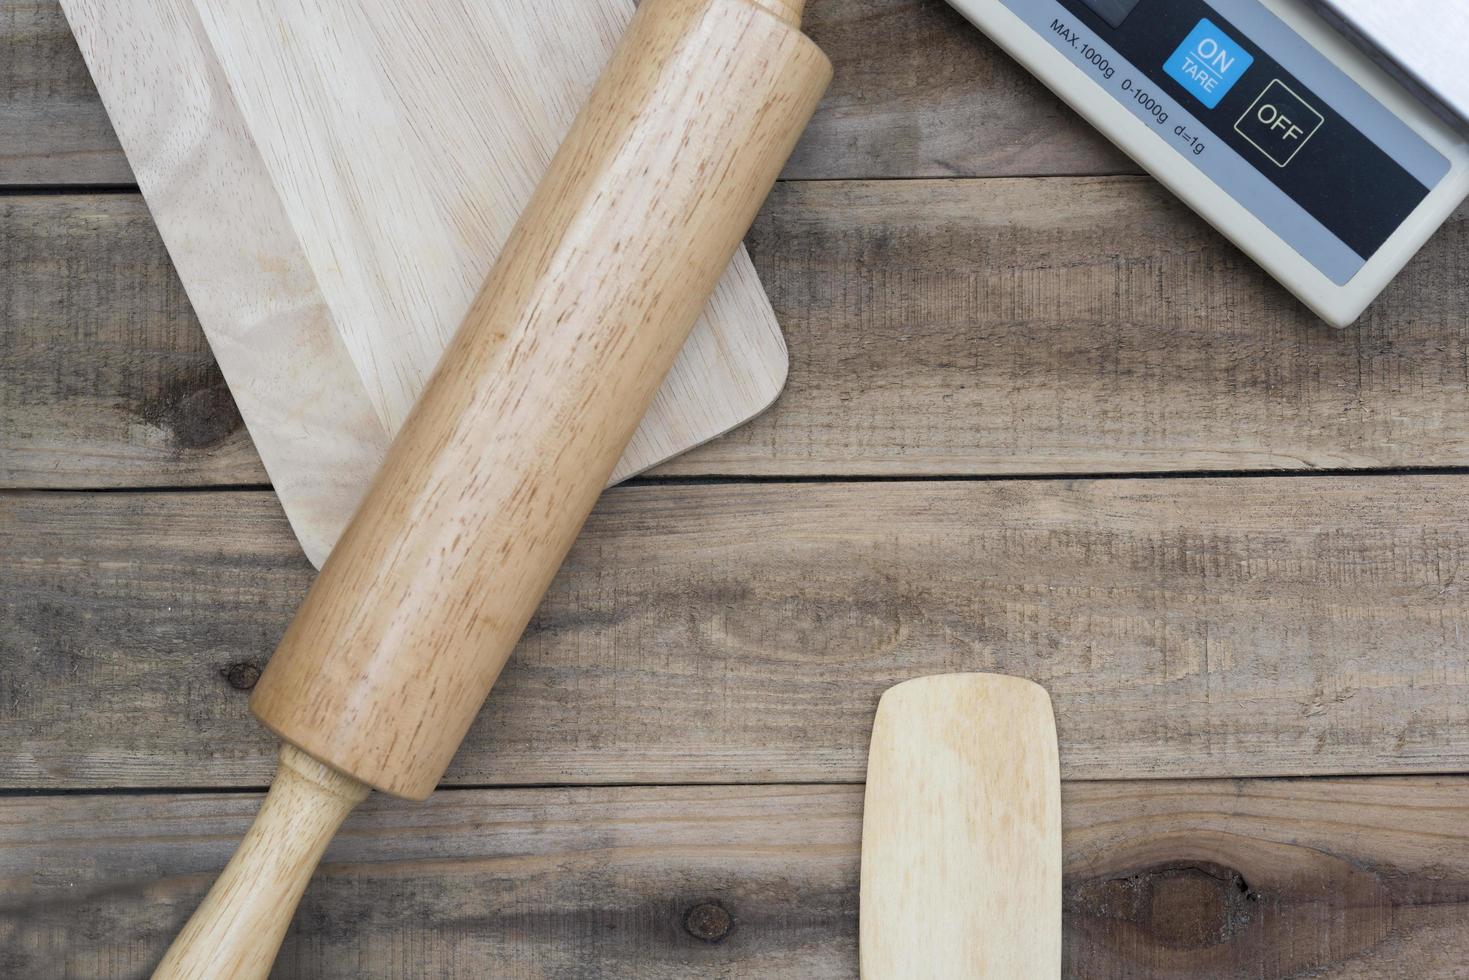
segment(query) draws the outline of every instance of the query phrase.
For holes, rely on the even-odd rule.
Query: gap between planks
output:
[[[647,474],[633,477],[618,485],[628,487],[811,486],[846,484],[1042,483],[1085,481],[1167,481],[1265,479],[1316,479],[1374,477],[1469,476],[1469,467],[1425,466],[1357,469],[1249,471],[1211,471],[1207,470],[1013,474],[821,475],[724,475],[694,476]],[[274,492],[270,484],[175,485],[143,485],[120,487],[0,487],[0,496],[23,494],[169,494]]]

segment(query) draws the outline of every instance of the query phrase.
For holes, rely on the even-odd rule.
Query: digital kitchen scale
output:
[[[1332,24],[1301,0],[949,0],[964,14],[1114,142],[1244,250],[1325,320],[1342,327],[1355,320],[1469,193],[1469,139],[1450,121],[1467,107],[1458,103],[1469,36],[1456,32],[1440,43],[1421,40],[1467,19],[1453,0],[1322,0]],[[1383,49],[1385,32],[1411,41],[1411,50]],[[1378,60],[1392,64],[1416,94],[1379,67]],[[1337,27],[1353,26],[1356,45]],[[1448,62],[1448,45],[1461,50]]]

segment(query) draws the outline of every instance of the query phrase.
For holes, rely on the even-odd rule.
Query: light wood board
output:
[[[1059,977],[1062,957],[1062,819],[1055,719],[1045,689],[1025,679],[994,674],[958,673],[915,678],[884,692],[876,713],[869,752],[863,812],[860,907],[860,959],[862,980],[1009,980]]]
[[[518,0],[488,4],[352,0],[324,5],[282,0],[149,0],[132,4],[68,0],[63,5],[123,146],[264,464],[309,558],[322,562],[461,318],[633,10],[632,0]],[[770,405],[785,380],[785,350],[773,313],[746,254],[740,251],[613,478],[621,479],[734,427]]]
[[[1049,689],[1056,706],[1064,776],[1087,779],[1247,775],[1437,773],[1469,770],[1469,614],[1462,568],[1469,564],[1469,477],[1373,477],[617,487],[605,495],[445,778],[451,785],[860,779],[879,693],[907,678],[956,670],[1024,675]],[[0,742],[10,785],[49,788],[265,785],[277,746],[247,712],[242,684],[280,636],[313,577],[269,492],[0,494]],[[168,725],[138,725],[139,716],[171,719]]]
[[[759,978],[801,980],[856,977],[861,786],[776,786],[478,790],[440,792],[423,805],[373,798],[349,819],[308,891],[275,973],[278,978],[505,977]],[[1461,977],[1469,928],[1469,779],[1420,777],[1337,780],[1112,782],[1063,786],[1066,977],[1090,980],[1233,978],[1268,980],[1320,976],[1358,980]],[[206,888],[260,803],[258,795],[17,797],[0,802],[0,975],[84,980],[143,977]]]

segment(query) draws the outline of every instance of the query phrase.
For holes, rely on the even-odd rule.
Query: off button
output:
[[[1235,124],[1235,130],[1279,167],[1286,167],[1324,123],[1324,117],[1279,79],[1274,79]]]

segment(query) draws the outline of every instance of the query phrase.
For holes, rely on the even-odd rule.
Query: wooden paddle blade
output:
[[[1043,688],[1022,678],[966,673],[918,679],[895,686],[880,701],[871,742],[865,801],[861,878],[861,976],[869,980],[1037,980],[1061,975],[1061,826],[1058,751],[1051,701]]]

